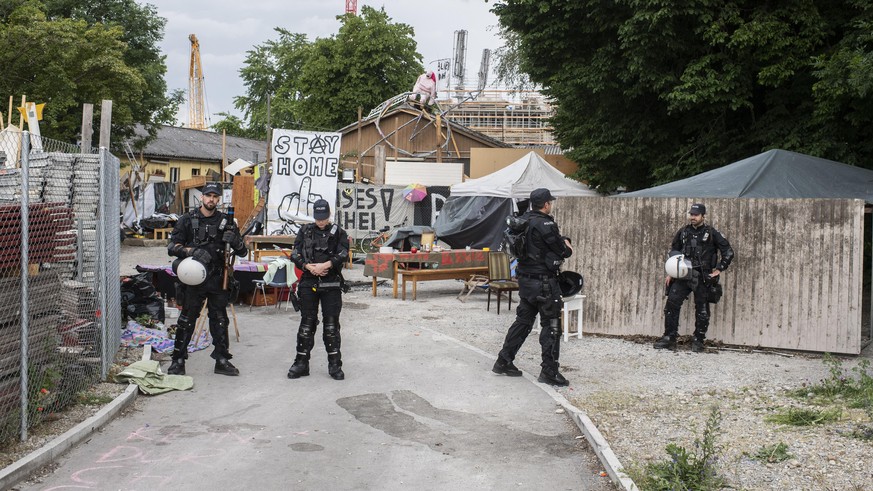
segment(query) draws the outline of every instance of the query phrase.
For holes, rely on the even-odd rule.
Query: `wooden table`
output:
[[[267,256],[286,255],[273,249],[273,245],[278,245],[286,249],[291,249],[297,237],[293,235],[250,235],[243,238],[250,251],[251,257],[254,262],[259,262],[262,256]]]
[[[372,293],[374,297],[378,294],[376,288],[378,278],[393,279],[393,299],[398,297],[398,279],[400,274],[407,270],[412,270],[411,265],[420,267],[425,264],[431,265],[431,269],[448,270],[470,268],[484,268],[487,272],[488,260],[488,252],[476,249],[470,250],[456,249],[437,252],[422,252],[368,253],[365,260],[364,276],[372,276]]]

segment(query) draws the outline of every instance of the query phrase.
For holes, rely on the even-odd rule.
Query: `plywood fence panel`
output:
[[[664,280],[663,264],[674,234],[687,222],[687,210],[694,201],[703,201],[708,208],[707,222],[729,238],[737,257],[722,277],[724,295],[720,303],[713,306],[708,338],[733,345],[854,354],[860,353],[863,262],[863,200],[784,199],[738,199],[612,198],[562,198],[557,201],[554,213],[563,233],[572,239],[575,253],[564,266],[585,276],[585,331],[604,334],[660,336],[663,332]],[[693,303],[690,299],[683,306],[679,334],[690,335],[694,328]]]

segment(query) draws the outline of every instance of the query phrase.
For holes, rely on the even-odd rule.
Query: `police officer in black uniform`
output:
[[[205,266],[207,275],[203,283],[195,286],[185,286],[181,313],[178,319],[172,362],[168,370],[169,374],[185,375],[185,361],[188,355],[187,349],[203,305],[203,301],[207,300],[207,307],[210,333],[213,340],[214,350],[211,356],[215,361],[214,373],[233,376],[239,375],[239,371],[230,361],[227,307],[230,293],[223,288],[223,278],[226,248],[230,247],[235,255],[243,256],[248,253],[238,229],[231,217],[216,209],[221,199],[222,189],[220,183],[210,182],[203,187],[200,207],[180,217],[175,226],[168,245],[168,254],[181,259],[191,257]]]
[[[667,302],[664,310],[665,316],[665,332],[663,337],[654,344],[654,348],[675,350],[681,306],[690,293],[694,292],[695,312],[695,329],[692,342],[692,352],[703,352],[705,336],[709,326],[710,312],[708,292],[710,286],[718,282],[719,274],[729,266],[734,257],[734,253],[727,239],[718,231],[705,223],[706,208],[704,204],[696,203],[690,207],[688,214],[689,224],[679,230],[672,241],[670,254],[683,253],[686,259],[691,261],[692,269],[687,278],[677,279],[667,276]]]
[[[297,337],[297,352],[295,360],[287,375],[291,379],[309,375],[309,362],[311,350],[314,346],[316,330],[318,323],[318,307],[320,302],[323,320],[322,338],[328,355],[328,373],[335,380],[344,380],[340,348],[341,342],[339,317],[342,306],[342,294],[345,286],[341,271],[349,256],[349,244],[347,232],[336,224],[330,223],[330,206],[326,200],[321,199],[314,202],[313,215],[315,222],[304,225],[297,234],[291,258],[294,263],[303,273],[297,288],[301,311],[301,319]]]
[[[493,372],[510,376],[522,376],[521,372],[512,362],[532,329],[536,316],[540,314],[541,328],[539,339],[542,350],[542,369],[537,381],[557,386],[566,386],[570,384],[559,372],[559,351],[562,332],[559,320],[563,305],[558,278],[559,269],[564,259],[571,256],[572,250],[569,238],[560,235],[558,227],[551,214],[554,198],[548,189],[542,188],[530,192],[530,210],[522,216],[529,222],[527,256],[519,259],[517,272],[520,300],[516,312],[516,320],[508,330],[503,346],[493,367]]]

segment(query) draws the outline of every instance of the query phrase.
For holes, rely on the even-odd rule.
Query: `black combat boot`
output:
[[[239,371],[228,359],[224,358],[218,358],[215,363],[214,373],[223,375],[234,376],[239,376]]]
[[[174,349],[171,356],[172,362],[167,371],[168,374],[175,375],[185,375],[185,361],[187,357],[187,348],[191,340],[194,330],[190,328],[184,313],[183,313],[177,326],[174,344]]]
[[[538,378],[538,382],[544,383],[555,386],[568,386],[570,382],[561,375],[558,370],[554,370],[543,368]]]
[[[186,375],[185,366],[185,358],[179,359],[173,359],[172,362],[167,371],[168,374],[173,375]]]
[[[341,355],[338,353],[332,355],[328,355],[328,363],[329,361],[328,370],[329,374],[333,379],[338,380],[344,380],[344,373],[341,367],[342,367]]]
[[[298,355],[289,370],[287,376],[290,379],[294,379],[299,378],[302,376],[307,376],[310,374],[309,369],[309,365],[308,358],[301,355]]]
[[[704,338],[693,337],[691,349],[693,353],[700,353],[705,352]]]
[[[671,350],[676,351],[677,347],[677,342],[675,336],[663,336],[661,339],[654,343],[654,349],[667,349]]]
[[[512,362],[505,362],[502,358],[498,357],[492,369],[493,373],[502,374],[512,377],[518,377],[522,376],[522,371],[515,366]]]

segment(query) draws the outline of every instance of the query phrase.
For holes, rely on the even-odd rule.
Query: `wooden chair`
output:
[[[487,276],[478,274],[473,274],[466,280],[463,283],[462,289],[457,298],[462,302],[465,302],[471,293],[478,288],[486,289],[490,279]]]
[[[504,252],[493,251],[489,253],[488,260],[488,278],[489,276],[488,288],[487,311],[490,311],[490,303],[492,291],[496,293],[497,299],[497,312],[499,316],[500,310],[501,297],[504,292],[508,293],[509,305],[508,309],[511,310],[512,296],[512,292],[519,290],[518,282],[512,279],[509,255]]]

